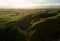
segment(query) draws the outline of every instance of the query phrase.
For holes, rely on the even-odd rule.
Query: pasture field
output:
[[[7,10],[3,9],[0,9],[0,41],[60,41],[59,38],[60,40],[60,10],[56,9],[52,9],[54,10],[50,9],[51,10],[45,9],[5,9]]]

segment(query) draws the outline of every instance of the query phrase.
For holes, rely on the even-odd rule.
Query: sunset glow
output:
[[[47,0],[0,0],[0,8],[28,8],[36,6],[46,5],[55,4],[56,3],[59,4],[59,2],[55,0],[52,1],[52,0],[51,1]],[[55,2],[55,1],[56,1],[57,2]]]

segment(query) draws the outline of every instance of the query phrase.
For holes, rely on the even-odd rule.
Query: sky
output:
[[[35,6],[46,5],[53,4],[54,5],[59,4],[60,6],[60,0],[0,0],[0,8],[26,8]]]

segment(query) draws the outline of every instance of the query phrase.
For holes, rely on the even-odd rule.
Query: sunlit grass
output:
[[[37,24],[42,23],[50,19],[52,19],[55,20],[58,19],[60,17],[60,13],[57,12],[57,10],[48,10],[47,12],[46,10],[42,10],[42,11],[41,10],[38,10],[38,11],[30,11],[30,12],[24,12],[22,13],[22,12],[19,12],[19,14],[17,14],[17,12],[16,13],[12,13],[12,12],[11,13],[8,13],[6,12],[6,13],[4,13],[2,12],[2,14],[0,15],[0,29],[2,28],[3,29],[11,28],[11,29],[13,28],[16,29],[18,32],[21,33],[22,35],[24,35],[26,41],[30,41],[30,39],[32,36],[36,32],[36,29],[33,29],[35,25],[36,26]],[[31,25],[27,25],[28,26],[28,29],[24,30],[21,29],[21,26],[19,26],[19,25],[22,25],[22,29],[25,25],[22,25],[23,24],[24,24],[23,21],[25,21],[23,19],[26,19],[27,18],[27,15],[29,17],[30,14],[32,19],[29,18],[31,20],[29,24],[31,24]],[[54,13],[56,13],[55,15]],[[22,20],[22,22],[20,20]],[[26,24],[28,24],[25,22]],[[29,20],[26,20],[29,21]],[[42,16],[40,17],[40,16]],[[19,22],[21,22],[19,23]],[[18,25],[18,24],[20,24]],[[1,12],[0,12],[1,13]],[[11,25],[12,25],[12,26]],[[11,26],[11,27],[10,26]],[[38,27],[37,28],[38,28]],[[11,33],[10,34],[11,34]]]

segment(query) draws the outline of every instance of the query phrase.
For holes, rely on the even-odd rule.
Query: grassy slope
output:
[[[60,11],[59,10],[29,10],[29,11],[25,11],[25,12],[17,12],[17,11],[14,11],[14,12],[5,12],[5,15],[4,12],[0,12],[1,15],[0,15],[0,29],[1,31],[0,32],[1,34],[0,34],[0,37],[1,39],[0,39],[1,41],[25,41],[26,40],[26,41],[30,41],[31,38],[31,41],[52,41],[53,40],[53,38],[55,39],[56,38],[56,36],[51,36],[53,35],[60,32],[59,30],[60,28],[58,27],[60,25],[59,18],[60,18]],[[52,39],[51,37],[53,37]],[[55,25],[57,25],[55,26]],[[48,34],[48,33],[50,33]],[[3,14],[2,13],[3,13]],[[51,25],[51,26],[50,25]],[[48,33],[47,33],[48,32]],[[40,37],[39,36],[40,36]],[[55,37],[55,38],[54,37]]]

